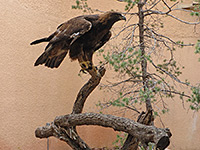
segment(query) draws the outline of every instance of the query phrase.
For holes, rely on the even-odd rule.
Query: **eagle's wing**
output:
[[[58,27],[56,32],[55,32],[51,35],[51,39],[49,38],[45,38],[50,40],[49,41],[49,42],[45,49],[44,53],[36,60],[35,65],[36,66],[40,64],[45,64],[45,66],[52,68],[57,67],[55,68],[59,67],[59,66],[65,57],[69,49],[70,44],[71,44],[84,34],[90,30],[92,26],[92,23],[82,17],[78,17],[70,20],[69,21],[62,24]],[[38,41],[42,42],[42,40],[35,40],[38,42],[31,42],[35,44],[39,43]]]
[[[112,35],[111,31],[108,31],[104,36],[99,42],[100,43],[97,43],[95,48],[94,49],[95,51],[101,48],[105,43],[109,41],[109,40]]]

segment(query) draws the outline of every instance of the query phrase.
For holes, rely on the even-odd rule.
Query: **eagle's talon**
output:
[[[93,65],[92,62],[88,61],[82,61],[84,62],[80,62],[80,66],[83,68],[79,71],[85,73],[86,75],[86,71],[91,73],[94,74],[94,72],[96,76],[101,76],[101,75],[98,70],[98,67]]]
[[[89,69],[92,64],[90,61],[84,61],[80,63],[80,66],[83,67],[81,68],[85,70]]]
[[[84,70],[86,69],[82,69],[78,72],[81,73],[87,74],[88,73]]]

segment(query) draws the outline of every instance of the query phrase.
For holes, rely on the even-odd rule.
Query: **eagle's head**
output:
[[[102,22],[104,24],[110,24],[111,26],[116,22],[120,20],[125,20],[126,22],[126,20],[125,16],[118,12],[112,11],[110,11],[105,13],[101,15],[100,16],[100,22]]]
[[[110,19],[116,22],[117,21],[121,20],[125,20],[126,22],[126,17],[120,13],[118,12],[114,12],[110,11],[109,13],[108,11],[109,17]]]

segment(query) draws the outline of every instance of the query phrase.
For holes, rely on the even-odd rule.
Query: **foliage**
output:
[[[116,139],[113,143],[114,147],[117,149],[121,147],[122,145],[123,147],[123,144],[127,136],[127,134],[125,133],[119,132],[119,134],[117,134]]]
[[[130,0],[126,0],[124,1],[128,3],[125,5],[125,11],[127,11],[133,8],[138,1],[139,0],[134,1]]]
[[[191,90],[192,91],[191,98],[190,98],[186,101],[191,102],[190,107],[192,110],[197,110],[197,112],[200,108],[200,84],[196,87],[192,87]]]
[[[92,10],[88,5],[87,0],[76,0],[76,5],[72,5],[72,9],[79,9],[84,11],[82,12],[94,12]]]
[[[198,40],[195,48],[195,54],[200,54],[200,40]],[[200,63],[200,59],[199,57],[199,61]]]

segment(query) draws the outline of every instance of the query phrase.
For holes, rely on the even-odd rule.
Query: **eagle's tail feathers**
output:
[[[53,57],[49,63],[48,65],[50,68],[54,68],[55,66],[55,62],[57,58],[58,57]]]
[[[65,53],[64,53],[60,56],[55,59],[54,65],[57,69],[58,68],[65,57],[67,53],[66,51]]]
[[[45,61],[45,66],[50,67],[50,65],[51,59],[47,59],[46,63]]]
[[[57,68],[55,64],[55,62],[57,58],[58,57],[52,57],[54,58],[50,58],[46,61],[45,66],[52,68],[56,67]]]
[[[37,65],[43,64],[47,61],[48,57],[46,53],[44,52],[36,61],[34,65],[35,66],[39,66]]]
[[[50,58],[46,52],[43,53],[36,61],[34,65],[35,66],[37,66],[41,64],[41,65],[44,64],[45,64],[45,66],[52,68],[58,68],[65,57],[67,53],[67,51],[63,53],[63,54],[59,56],[55,56]]]

